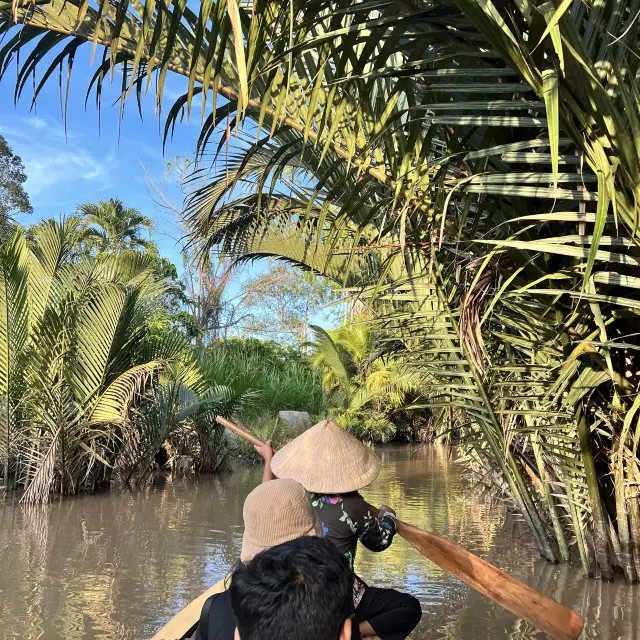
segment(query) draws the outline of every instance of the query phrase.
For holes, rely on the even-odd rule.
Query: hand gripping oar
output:
[[[397,520],[397,532],[424,556],[445,571],[459,579],[475,590],[497,603],[517,616],[527,621],[553,638],[561,640],[574,640],[578,638],[585,622],[578,614],[532,588],[452,542],[411,525]],[[263,446],[264,442],[246,430],[221,417],[216,417],[219,423],[254,445]]]

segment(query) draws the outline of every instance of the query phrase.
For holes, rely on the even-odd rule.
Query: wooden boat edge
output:
[[[188,604],[173,617],[153,636],[152,640],[183,640],[198,623],[203,604],[209,596],[225,591],[228,579],[224,578],[218,582]]]

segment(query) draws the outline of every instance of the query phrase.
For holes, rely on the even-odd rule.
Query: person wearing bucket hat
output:
[[[263,550],[303,536],[323,537],[320,521],[310,505],[308,495],[301,483],[288,479],[277,479],[259,485],[247,496],[243,508],[244,531],[240,558],[241,562],[247,562]]]
[[[391,545],[396,532],[395,512],[384,504],[375,511],[358,492],[373,482],[380,473],[380,461],[373,450],[365,445],[332,421],[325,420],[310,428],[273,455],[269,465],[276,478],[294,480],[303,485],[310,495],[312,505],[321,522],[323,534],[345,555],[352,569],[354,569],[358,540],[371,551],[382,552]],[[355,640],[365,637],[378,637],[382,640],[401,640],[407,637],[420,621],[422,613],[418,599],[395,590],[371,587],[356,576],[354,599],[356,606],[353,635]]]
[[[276,479],[259,485],[246,497],[243,508],[244,531],[240,556],[240,563],[247,563],[260,553],[272,547],[303,537],[322,537],[321,525],[310,503],[307,492],[301,484],[289,479]],[[231,608],[231,603],[228,589],[222,593],[211,596],[204,603],[194,640],[233,640],[236,623]]]

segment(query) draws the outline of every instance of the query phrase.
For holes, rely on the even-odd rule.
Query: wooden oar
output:
[[[469,586],[519,617],[527,621],[553,638],[560,640],[574,640],[578,638],[585,622],[579,615],[550,598],[536,591],[529,586],[450,541],[406,523],[396,520],[398,533],[428,559],[445,571],[461,580]],[[224,418],[216,417],[219,423],[254,445],[263,446],[264,442],[246,430]]]

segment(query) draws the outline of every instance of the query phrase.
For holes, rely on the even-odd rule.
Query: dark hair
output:
[[[353,575],[344,556],[328,541],[313,537],[303,537],[273,547],[258,554],[249,562],[236,568],[231,578],[230,597],[241,640],[255,640],[262,637],[271,640],[337,640],[345,620],[353,613],[352,589],[353,585]]]

